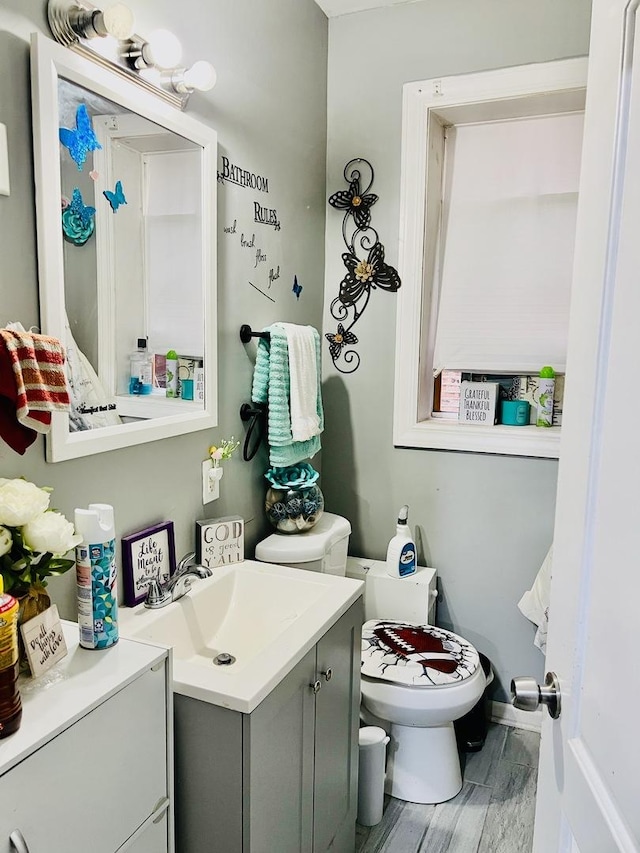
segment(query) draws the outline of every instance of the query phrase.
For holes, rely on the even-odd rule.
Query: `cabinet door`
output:
[[[314,801],[314,853],[324,853],[329,849],[334,853],[353,853],[355,842],[355,825],[357,809],[357,776],[360,685],[360,661],[362,614],[362,601],[360,598],[317,644],[317,673],[322,687],[316,695],[316,723]]]
[[[114,853],[152,813],[160,800],[167,797],[167,722],[165,666],[157,671],[148,671],[0,778],[0,853],[15,853],[9,842],[10,832],[20,830],[31,853],[50,853],[55,850],[71,853]]]
[[[316,679],[316,652],[313,648],[251,715],[244,718],[243,751],[245,787],[244,806],[244,853],[312,853],[314,736],[314,699],[313,684]]]
[[[118,849],[116,853],[166,853],[170,849],[169,838],[169,812],[170,804],[166,799],[159,807],[135,833],[131,838]]]

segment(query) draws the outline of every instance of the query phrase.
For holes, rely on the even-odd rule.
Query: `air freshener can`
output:
[[[553,418],[553,402],[555,382],[555,372],[551,366],[546,366],[541,369],[537,383],[537,405],[536,426],[541,427],[551,427]]]
[[[75,509],[75,528],[83,537],[83,542],[76,547],[76,567],[79,643],[84,649],[105,649],[115,644],[118,640],[117,603],[117,566],[115,557],[116,549],[113,514],[113,507],[105,504],[90,504],[88,509]]]

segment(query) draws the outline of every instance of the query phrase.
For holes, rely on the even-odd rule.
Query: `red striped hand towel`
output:
[[[49,431],[51,422],[51,412],[56,411],[68,412],[70,403],[67,383],[64,367],[64,349],[59,340],[52,337],[0,328],[0,335],[12,367],[15,384],[15,402],[17,419],[22,425],[38,432],[44,433]]]

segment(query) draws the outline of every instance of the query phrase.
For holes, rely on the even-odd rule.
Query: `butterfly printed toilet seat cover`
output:
[[[471,677],[480,665],[479,655],[476,649],[463,638],[451,632],[434,626],[398,620],[370,620],[364,624],[362,634],[362,675],[407,686],[418,687],[449,686]]]

